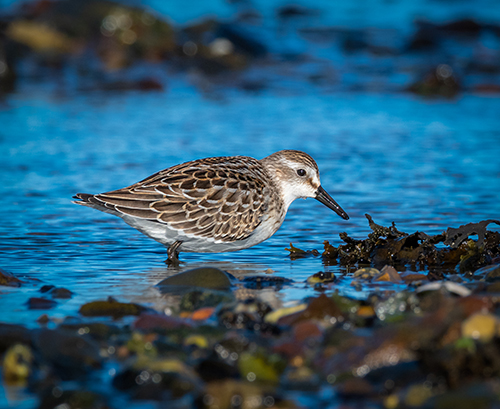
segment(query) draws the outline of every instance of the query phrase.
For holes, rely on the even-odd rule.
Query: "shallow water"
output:
[[[180,85],[164,93],[81,94],[66,97],[40,91],[29,94],[21,92],[9,99],[0,112],[2,165],[0,179],[4,187],[0,250],[2,259],[0,267],[28,281],[21,289],[0,288],[4,322],[24,322],[31,327],[42,311],[27,309],[26,300],[39,294],[41,284],[52,284],[68,288],[76,294],[71,300],[59,302],[49,316],[58,317],[74,314],[83,302],[112,296],[164,308],[164,301],[153,285],[174,272],[164,264],[166,254],[163,246],[137,232],[115,217],[71,204],[71,196],[77,192],[101,192],[125,186],[173,164],[200,157],[220,155],[247,155],[259,158],[285,147],[309,152],[319,163],[323,185],[352,218],[346,222],[314,200],[298,200],[291,207],[282,228],[269,240],[250,249],[234,253],[210,254],[183,254],[181,270],[211,263],[239,275],[261,273],[270,269],[276,274],[294,279],[297,284],[276,294],[279,299],[289,302],[313,294],[313,290],[301,284],[308,276],[322,270],[339,271],[338,267],[324,266],[320,257],[291,261],[285,248],[291,242],[302,248],[322,250],[323,240],[339,244],[338,233],[345,231],[352,237],[364,238],[370,229],[364,215],[369,212],[377,223],[388,225],[394,220],[401,231],[412,232],[418,230],[435,235],[450,226],[499,217],[498,192],[500,185],[500,162],[499,99],[466,95],[455,101],[427,101],[400,94],[321,94],[313,91],[295,96],[283,96],[268,92],[257,95],[229,92],[219,101],[208,99],[180,81]],[[367,295],[344,287],[345,294],[360,297]]]
[[[498,196],[500,183],[500,98],[465,92],[455,99],[422,99],[411,94],[393,91],[393,84],[406,84],[409,78],[400,61],[383,82],[372,81],[363,91],[351,92],[366,79],[351,67],[367,64],[367,76],[387,68],[385,59],[367,59],[365,54],[346,57],[335,50],[309,44],[291,35],[281,42],[274,38],[272,46],[299,52],[306,45],[316,57],[327,58],[340,78],[318,85],[303,80],[325,62],[312,58],[312,67],[306,63],[288,76],[279,76],[279,67],[254,67],[246,73],[249,79],[266,70],[266,88],[250,94],[228,86],[204,93],[190,74],[168,74],[159,66],[132,68],[132,74],[158,74],[167,85],[165,92],[114,92],[90,90],[71,68],[44,80],[37,73],[23,79],[15,93],[0,102],[0,175],[2,211],[0,215],[0,267],[25,281],[21,288],[0,287],[1,322],[37,327],[36,319],[46,312],[54,320],[76,315],[83,303],[113,296],[119,300],[137,302],[163,311],[173,303],[154,286],[165,277],[180,271],[210,264],[238,276],[272,274],[293,279],[296,283],[278,291],[266,290],[266,301],[275,305],[294,302],[317,293],[303,282],[318,270],[344,274],[345,268],[324,264],[320,256],[291,260],[286,249],[291,241],[297,248],[322,250],[325,239],[338,246],[340,231],[362,240],[370,230],[364,214],[369,213],[377,224],[387,225],[394,221],[400,231],[437,234],[449,227],[489,219],[500,219]],[[253,248],[233,253],[209,254],[181,254],[181,269],[166,268],[166,248],[124,224],[119,218],[70,203],[76,192],[96,193],[127,186],[161,169],[185,161],[208,156],[245,155],[261,158],[280,149],[301,149],[312,155],[319,164],[323,186],[351,216],[347,222],[313,199],[293,202],[283,226],[272,238]],[[332,8],[311,23],[356,26],[386,26],[387,13],[353,13],[358,6],[335,13]],[[59,301],[51,310],[29,310],[27,299],[41,296],[40,288],[47,283],[72,290],[73,298]],[[345,280],[335,288],[342,294],[356,298],[366,298],[370,291],[400,288],[395,283],[381,284],[358,291]],[[427,2],[427,17],[446,20],[467,10],[465,2],[445,16],[443,3]],[[402,16],[395,28],[404,31],[419,12],[404,2],[393,3]],[[13,401],[26,408],[37,405],[30,396],[5,397],[15,390],[0,391],[0,408]],[[236,8],[211,2],[217,15],[231,15]],[[428,56],[411,56],[411,68],[426,66]],[[172,15],[179,23],[197,17],[184,14],[185,6]],[[483,0],[472,15],[483,16],[489,1]],[[259,6],[264,15],[274,14],[275,3],[271,8]],[[313,397],[327,403],[333,399],[329,390],[324,397]],[[296,400],[307,405],[307,392]],[[130,401],[118,395],[126,407],[131,407]],[[261,27],[263,37],[269,34],[268,27]],[[133,407],[150,407],[141,402]],[[150,5],[162,9],[153,0]],[[489,229],[499,231],[494,224]]]

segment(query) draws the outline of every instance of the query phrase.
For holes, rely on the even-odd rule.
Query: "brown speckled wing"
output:
[[[258,160],[248,157],[219,157],[192,161],[163,170],[129,187],[92,196],[89,201],[127,215],[166,224],[173,228],[198,237],[210,237],[216,240],[231,242],[249,237],[259,224],[269,205],[277,200],[271,192],[269,177]]]

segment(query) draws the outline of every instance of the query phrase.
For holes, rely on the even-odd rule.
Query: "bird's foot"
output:
[[[178,250],[183,241],[175,241],[167,250],[168,257],[166,261],[166,263],[170,266],[179,266],[180,261],[179,260],[178,255],[179,257],[179,252]]]

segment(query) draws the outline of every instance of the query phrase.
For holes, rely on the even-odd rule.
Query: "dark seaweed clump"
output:
[[[471,273],[481,267],[494,263],[500,256],[500,233],[487,230],[487,225],[494,223],[500,225],[498,220],[487,220],[476,223],[471,223],[455,228],[449,228],[441,234],[430,236],[422,232],[417,232],[410,234],[399,231],[394,223],[389,227],[380,226],[374,222],[371,216],[367,214],[369,225],[372,231],[365,240],[359,240],[349,237],[347,233],[341,233],[340,238],[346,243],[335,247],[327,242],[324,243],[324,251],[322,255],[326,263],[338,263],[343,266],[370,265],[379,268],[388,264],[402,268],[408,265],[415,269],[424,270],[435,269],[452,272],[456,270],[461,273]],[[471,240],[470,236],[478,236],[477,241]]]

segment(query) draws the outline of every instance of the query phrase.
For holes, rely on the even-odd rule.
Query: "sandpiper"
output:
[[[196,160],[170,167],[128,187],[96,195],[81,193],[76,194],[74,203],[90,207],[121,217],[127,224],[168,247],[168,262],[178,262],[178,252],[224,252],[245,249],[262,242],[272,236],[282,224],[289,206],[295,199],[312,197],[336,212],[341,217],[346,220],[350,217],[321,186],[318,166],[311,156],[298,150],[282,150],[260,160],[245,156],[215,157]]]

